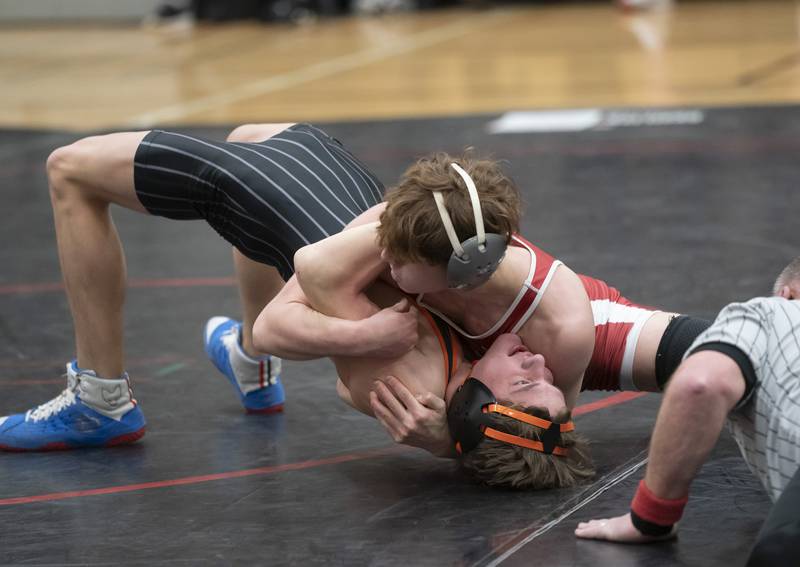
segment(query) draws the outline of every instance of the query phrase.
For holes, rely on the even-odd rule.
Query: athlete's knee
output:
[[[71,195],[71,182],[77,171],[75,143],[70,145],[59,147],[49,155],[46,163],[46,167],[51,197],[54,203],[62,201]]]
[[[227,136],[227,141],[232,142],[260,142],[270,138],[281,132],[291,125],[290,123],[269,123],[267,124],[245,124],[237,127]]]
[[[54,205],[65,202],[79,202],[104,207],[110,202],[108,187],[115,184],[124,167],[132,162],[133,157],[128,155],[129,149],[123,143],[130,136],[126,133],[85,137],[69,145],[61,147],[52,152],[47,161],[47,171],[52,201]]]
[[[74,197],[80,196],[86,186],[85,180],[87,155],[90,151],[90,146],[96,146],[96,137],[80,139],[70,145],[59,147],[48,156],[46,166],[51,196],[54,202],[61,201]]]

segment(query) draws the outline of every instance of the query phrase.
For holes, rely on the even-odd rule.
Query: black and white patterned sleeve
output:
[[[685,358],[698,351],[711,350],[727,355],[736,362],[742,372],[746,385],[745,393],[736,407],[742,407],[750,398],[758,381],[760,372],[768,353],[768,337],[771,319],[771,310],[762,299],[755,299],[744,303],[732,303],[725,307],[719,314],[712,325],[698,337],[687,351]]]

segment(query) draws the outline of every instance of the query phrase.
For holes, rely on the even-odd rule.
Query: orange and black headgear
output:
[[[487,437],[544,453],[560,456],[566,456],[568,451],[561,443],[561,433],[574,430],[574,423],[570,421],[566,423],[556,423],[498,404],[491,390],[479,380],[471,377],[460,386],[452,398],[447,414],[450,433],[456,443],[456,449],[459,454],[467,453],[476,447]],[[542,429],[541,440],[536,441],[501,431],[495,428],[497,424],[492,414],[500,414]]]

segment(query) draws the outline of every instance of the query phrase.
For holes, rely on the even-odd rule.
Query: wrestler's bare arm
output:
[[[253,326],[253,341],[257,349],[291,360],[306,360],[328,356],[373,357],[394,357],[408,352],[416,343],[418,334],[417,315],[405,300],[395,305],[382,309],[372,306],[373,314],[361,320],[349,320],[344,318],[327,316],[313,307],[293,276],[259,316]],[[357,316],[354,308],[350,316]]]
[[[385,264],[380,258],[380,249],[375,240],[376,224],[352,229],[303,249],[295,258],[298,277],[313,306],[328,314],[344,317],[357,316],[360,308],[365,312],[374,307],[364,292],[384,270]],[[369,401],[372,414],[384,427],[396,442],[422,448],[437,456],[454,457],[453,445],[447,426],[445,401],[430,392],[415,395],[395,376],[376,375]],[[350,390],[340,379],[337,383],[337,392],[342,400],[357,409],[361,409],[353,401]],[[414,330],[395,327],[394,333],[416,337]],[[382,374],[391,373],[391,367],[381,366]],[[417,319],[416,310],[409,308],[409,312]]]
[[[294,347],[317,355],[382,356],[395,356],[409,351],[417,341],[417,313],[404,298],[395,305],[380,310],[367,298],[365,291],[385,268],[375,238],[376,222],[346,230],[299,250],[295,255],[295,275],[262,314],[259,321],[277,331],[281,353]],[[337,348],[352,343],[352,350]],[[345,334],[341,337],[329,336],[338,331]],[[297,325],[294,321],[307,321],[309,325]]]
[[[375,254],[374,235],[374,223],[349,229],[300,250],[295,256],[296,275],[290,279],[281,291],[260,314],[254,326],[254,344],[260,350],[290,359],[301,360],[325,356],[392,357],[406,353],[417,343],[417,312],[404,300],[395,305],[381,309],[374,305],[363,292],[382,270],[379,253]]]
[[[303,297],[295,297],[295,301],[303,301],[309,309],[312,307],[329,315],[345,318],[368,317],[361,321],[360,330],[374,340],[387,332],[407,351],[417,343],[418,328],[414,323],[418,321],[417,311],[405,300],[368,318],[378,308],[365,296],[365,289],[370,286],[385,268],[375,238],[375,225],[351,229],[302,249],[295,257],[296,277],[284,289],[283,293],[296,292],[301,282]],[[453,448],[447,426],[445,401],[428,392],[416,397],[396,378],[375,375],[373,379],[383,379],[369,395],[371,413],[354,403],[350,390],[341,380],[337,381],[337,393],[341,399],[356,409],[372,415],[384,426],[395,441],[424,449],[437,456],[453,457]],[[391,373],[388,367],[382,365],[382,374]],[[403,408],[399,419],[395,406]],[[409,425],[408,418],[413,418],[413,425]],[[350,332],[358,333],[351,328],[344,327]],[[333,325],[333,320],[325,319]]]
[[[594,322],[590,301],[578,276],[566,266],[560,266],[555,275],[553,281],[545,294],[536,317],[530,324],[523,327],[521,335],[524,341],[529,348],[544,355],[548,365],[554,376],[554,384],[564,392],[567,405],[570,409],[574,407],[580,390],[584,373],[591,359],[595,343]]]
[[[314,307],[325,314],[354,320],[365,318],[379,311],[365,295],[366,288],[379,277],[387,265],[380,257],[381,250],[376,241],[376,230],[378,222],[357,226],[300,249],[294,257],[297,280],[306,296]]]
[[[692,481],[714,447],[724,426],[727,415],[741,398],[745,390],[745,380],[737,364],[729,356],[713,351],[700,351],[686,359],[669,382],[657,419],[651,443],[645,482],[652,493],[663,499],[678,499],[687,496]],[[579,537],[624,542],[643,542],[659,539],[644,535],[632,525],[629,513],[615,518],[596,520],[580,524],[574,533]]]

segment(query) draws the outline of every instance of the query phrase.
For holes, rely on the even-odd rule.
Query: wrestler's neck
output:
[[[424,295],[424,301],[453,319],[462,322],[468,327],[481,327],[493,322],[503,315],[517,296],[529,273],[531,258],[530,254],[525,248],[509,247],[504,259],[492,277],[485,284],[470,290],[448,290]]]

